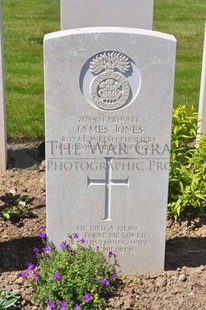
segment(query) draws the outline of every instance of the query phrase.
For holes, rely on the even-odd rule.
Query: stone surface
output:
[[[187,279],[185,274],[180,274],[179,279],[180,282],[185,282],[186,280]]]
[[[0,1],[0,171],[4,171],[6,168],[7,161],[6,146],[6,120],[5,103],[4,84],[4,68],[3,49],[3,43],[2,24],[2,5],[1,0]]]
[[[200,90],[199,107],[199,111],[198,115],[199,123],[198,133],[200,134],[202,133],[206,134],[206,23],[205,25],[205,29],[204,44],[203,51],[202,68],[201,81]]]
[[[68,30],[47,35],[44,40],[45,58],[46,161],[47,167],[47,231],[50,241],[57,245],[67,238],[68,233],[77,233],[86,239],[88,244],[98,247],[107,254],[110,250],[117,255],[118,263],[125,274],[162,271],[164,267],[166,218],[169,165],[169,157],[175,62],[176,41],[173,36],[150,31],[125,28],[84,28],[86,29]]]
[[[87,27],[127,27],[147,29],[152,29],[153,21],[153,0],[128,0],[108,0],[61,0],[61,30],[69,29]]]

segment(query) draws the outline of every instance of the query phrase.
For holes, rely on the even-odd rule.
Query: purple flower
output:
[[[59,247],[60,247],[61,250],[65,249],[67,246],[67,245],[66,241],[65,241],[61,243]]]
[[[35,269],[35,265],[33,263],[29,263],[27,269],[29,271],[33,271]]]
[[[73,239],[78,239],[79,237],[80,236],[76,233],[75,233],[72,235]]]
[[[114,273],[111,275],[112,279],[116,279],[117,278],[117,274],[115,273]]]
[[[77,304],[76,303],[73,309],[74,310],[80,310],[80,308],[81,306]]]
[[[113,255],[114,255],[112,251],[109,251],[108,255],[110,259]]]
[[[83,238],[81,238],[80,241],[83,245],[84,244],[86,243],[86,240]]]
[[[39,253],[39,248],[36,247],[32,250],[36,253]]]
[[[109,286],[110,285],[109,281],[103,278],[100,278],[99,283],[103,285]]]
[[[32,276],[34,280],[38,280],[39,276],[38,272],[34,272]]]
[[[90,301],[92,294],[90,293],[88,293],[84,295],[83,300],[86,304],[87,303]]]
[[[61,281],[62,278],[58,270],[56,272],[52,277],[53,280]]]
[[[74,249],[71,249],[70,251],[71,255],[75,255],[76,253]]]
[[[44,232],[40,232],[38,236],[41,238],[45,238],[46,237],[46,233]]]
[[[59,304],[60,302],[60,306],[59,310],[66,310],[66,305],[67,305],[66,301],[60,301]]]
[[[42,251],[45,253],[48,253],[50,251],[49,247],[45,247],[43,249],[42,247]]]
[[[27,279],[28,275],[27,271],[21,271],[19,274],[19,276],[23,278],[23,279]]]
[[[50,309],[54,309],[56,306],[55,307],[55,302],[51,300],[51,301],[48,302],[48,307],[49,305]]]
[[[104,284],[105,283],[105,279],[101,278],[100,278],[99,282],[100,284]]]

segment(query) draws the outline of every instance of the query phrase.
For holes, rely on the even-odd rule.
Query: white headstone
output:
[[[61,30],[69,29],[87,27],[127,27],[147,29],[152,29],[153,21],[153,0],[97,0],[61,0]]]
[[[198,133],[201,134],[201,133],[206,134],[206,25],[205,23],[205,28],[204,45],[203,49],[202,68],[201,81],[200,90],[199,107],[199,111],[198,116],[199,122]]]
[[[84,28],[86,29],[68,30],[45,35],[45,85],[47,188],[47,231],[50,241],[57,245],[64,241],[69,233],[77,233],[86,239],[91,246],[99,246],[105,254],[111,251],[116,254],[119,265],[125,274],[162,271],[164,267],[166,219],[169,166],[169,153],[171,129],[176,41],[173,36],[156,32],[126,28]]]
[[[3,43],[2,24],[2,7],[1,0],[0,1],[0,171],[4,171],[6,168],[7,161],[6,148],[6,120],[5,103],[4,84],[4,62],[3,47]]]

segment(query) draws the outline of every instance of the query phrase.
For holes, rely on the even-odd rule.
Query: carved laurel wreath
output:
[[[128,57],[125,55],[121,53],[115,52],[104,52],[104,53],[97,55],[90,63],[90,71],[96,74],[97,74],[104,70],[112,70],[117,69],[121,72],[124,73],[128,71],[129,71],[131,65]]]

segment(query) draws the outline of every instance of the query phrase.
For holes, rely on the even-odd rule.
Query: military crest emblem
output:
[[[130,60],[127,56],[122,53],[116,52],[105,52],[97,55],[90,61],[89,69],[95,76],[90,88],[91,96],[93,103],[99,108],[103,110],[116,110],[121,108],[125,106],[128,102],[130,94],[130,86],[126,78],[123,74],[129,71],[131,66]]]
[[[83,66],[80,73],[79,80],[80,89],[86,101],[93,107],[100,110],[110,112],[128,107],[136,98],[141,88],[141,75],[138,68],[132,59],[122,52],[116,51],[103,51],[93,56],[86,61]]]

